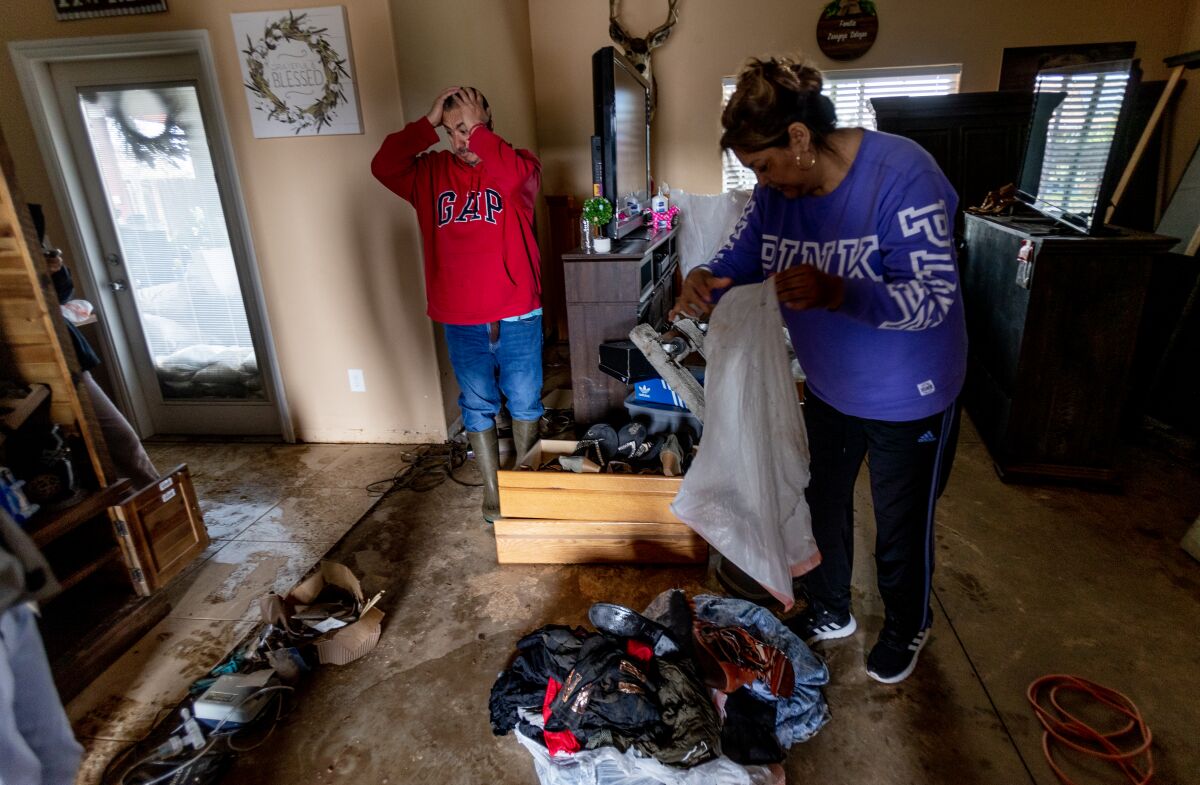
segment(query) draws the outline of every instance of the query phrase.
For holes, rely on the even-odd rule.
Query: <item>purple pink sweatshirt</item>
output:
[[[830,194],[790,199],[771,188],[757,187],[728,241],[706,267],[719,277],[730,277],[736,285],[760,282],[772,274],[798,264],[810,264],[845,280],[845,301],[836,311],[783,309],[784,319],[811,392],[843,413],[865,419],[912,421],[946,410],[961,391],[966,369],[966,333],[953,238],[957,195],[930,155],[910,139],[868,130],[844,180]]]

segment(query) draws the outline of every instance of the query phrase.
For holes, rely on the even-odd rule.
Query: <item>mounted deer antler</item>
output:
[[[635,38],[626,31],[619,20],[619,0],[610,0],[610,38],[624,50],[624,55],[651,84],[651,115],[656,104],[657,87],[651,69],[651,52],[665,43],[678,19],[677,0],[669,0],[667,20],[644,37]]]

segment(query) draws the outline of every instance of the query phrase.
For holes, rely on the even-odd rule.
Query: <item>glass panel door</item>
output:
[[[116,232],[127,277],[125,285],[134,302],[162,399],[264,400],[264,385],[259,371],[195,87],[189,84],[80,90],[79,103]]]
[[[213,126],[215,95],[196,56],[183,54],[53,63],[50,71],[86,205],[74,205],[77,214],[86,212],[90,266],[111,335],[124,389],[128,392],[143,433],[272,435],[281,432],[267,333],[249,257],[248,232],[230,195],[235,181],[231,162],[222,153],[229,147],[213,144],[223,130]]]

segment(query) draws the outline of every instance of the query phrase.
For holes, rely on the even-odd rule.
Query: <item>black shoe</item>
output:
[[[636,459],[640,464],[652,464],[656,467],[659,463],[659,457],[665,441],[663,435],[648,436],[643,445],[645,449],[640,452]]]
[[[886,684],[893,684],[903,681],[913,672],[920,652],[928,640],[928,628],[910,636],[904,634],[893,628],[887,627],[886,623],[877,642],[870,652],[867,659],[867,672],[873,679]]]
[[[736,598],[747,600],[757,604],[764,605],[774,602],[774,598],[760,584],[722,555],[718,561],[715,572],[715,576],[724,589]]]
[[[597,468],[591,471],[601,470],[616,456],[618,443],[617,432],[608,424],[597,424],[590,427],[582,439],[578,441],[576,448],[572,455],[559,457],[559,462],[562,467],[574,472],[584,471],[584,460],[590,460]]]
[[[626,461],[640,460],[650,452],[652,444],[647,441],[648,436],[646,427],[641,423],[634,421],[622,427],[617,438],[617,457]]]
[[[811,645],[819,641],[848,637],[856,631],[858,625],[849,610],[842,614],[838,614],[827,609],[813,599],[808,608],[802,613],[785,621],[785,625],[807,644]]]
[[[600,602],[592,605],[588,613],[589,620],[600,631],[621,638],[630,638],[650,643],[653,647],[655,654],[659,656],[676,652],[678,648],[668,630],[661,625],[624,606],[611,603]]]

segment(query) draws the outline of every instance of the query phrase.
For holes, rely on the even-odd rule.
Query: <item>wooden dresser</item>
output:
[[[960,262],[969,344],[969,366],[963,402],[992,454],[998,473],[1006,480],[1057,480],[1111,484],[1118,479],[1117,456],[1121,415],[1131,387],[1149,381],[1129,378],[1152,262],[1174,244],[1175,239],[1117,228],[1104,237],[1069,234],[1043,219],[986,217],[965,215],[965,250]],[[1019,260],[1024,242],[1029,262]]]

